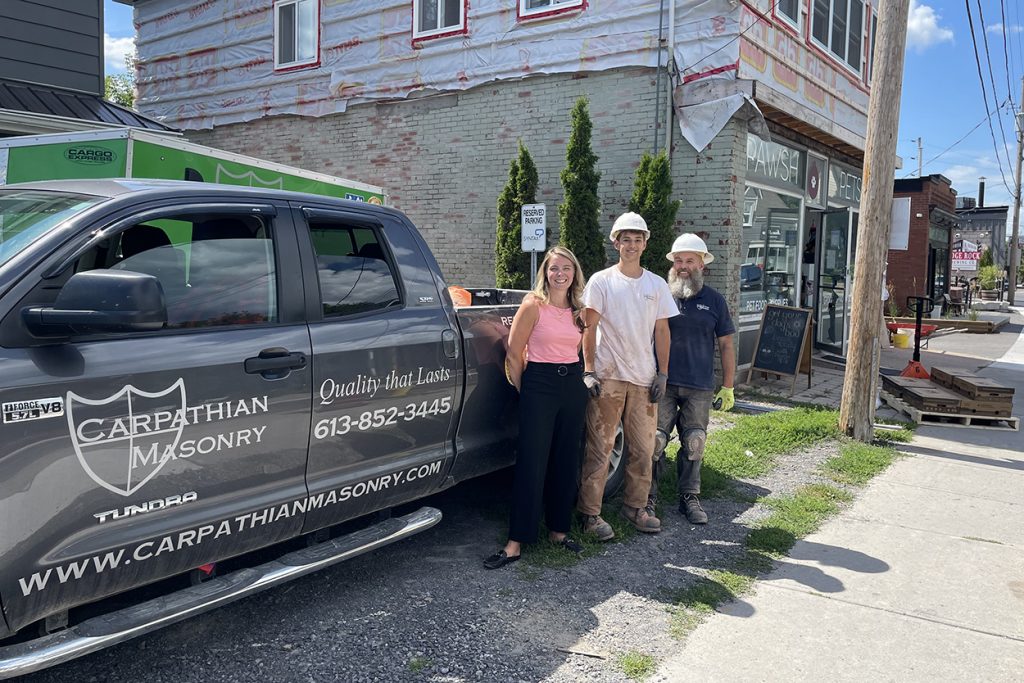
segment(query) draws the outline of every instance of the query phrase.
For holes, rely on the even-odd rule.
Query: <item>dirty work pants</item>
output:
[[[657,419],[657,405],[649,401],[649,387],[616,380],[601,380],[601,395],[590,399],[587,406],[586,425],[586,447],[577,509],[584,515],[596,515],[600,513],[611,453],[620,421],[623,427],[624,444],[628,455],[625,464],[625,505],[635,508],[644,508],[651,480],[651,460],[644,455],[653,452]]]
[[[511,510],[509,538],[520,543],[531,543],[537,540],[542,506],[548,530],[565,534],[570,530],[572,508],[577,492],[577,477],[579,472],[585,413],[588,394],[582,379],[582,366],[578,363],[562,365],[530,362],[524,371],[521,382],[519,424],[519,449],[515,469]]]
[[[678,477],[677,490],[680,497],[686,493],[700,494],[700,470],[703,457],[703,448],[697,453],[692,453],[685,436],[689,430],[700,430],[706,435],[713,396],[713,391],[692,389],[674,385],[668,385],[664,396],[658,403],[657,446],[653,456],[654,464],[654,474],[649,496],[656,501],[658,492],[658,482],[666,466],[664,450],[668,442],[673,426],[676,427],[680,445],[676,461]]]

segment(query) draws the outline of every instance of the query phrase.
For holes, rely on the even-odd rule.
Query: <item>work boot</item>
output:
[[[700,501],[697,495],[692,493],[684,493],[680,501],[679,508],[680,513],[684,514],[690,524],[706,524],[709,518],[702,508]]]
[[[607,541],[613,539],[615,534],[611,526],[598,515],[584,515],[583,520],[582,530],[584,534],[593,535],[600,541]]]
[[[645,506],[644,509],[650,517],[656,517],[656,499],[652,497],[649,497]]]
[[[633,508],[624,504],[620,512],[637,530],[646,533],[656,533],[660,531],[661,527],[659,519],[653,515],[648,513],[646,508]]]

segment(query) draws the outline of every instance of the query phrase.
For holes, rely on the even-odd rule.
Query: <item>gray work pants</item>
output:
[[[657,499],[658,483],[666,465],[664,451],[670,437],[673,426],[676,428],[681,445],[677,455],[678,491],[679,496],[689,493],[700,494],[700,471],[704,447],[699,448],[699,452],[692,452],[685,435],[692,430],[698,430],[706,435],[714,391],[692,389],[668,384],[664,397],[658,403],[658,428],[655,450],[653,454],[653,472],[650,499]]]

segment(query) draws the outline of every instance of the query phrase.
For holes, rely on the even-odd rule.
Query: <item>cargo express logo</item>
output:
[[[117,154],[113,151],[105,148],[93,146],[73,146],[64,151],[65,158],[73,162],[90,165],[96,165],[113,163],[117,158]]]
[[[184,379],[180,378],[171,386],[159,392],[146,392],[129,385],[104,399],[89,399],[68,391],[65,404],[68,426],[75,452],[84,470],[96,483],[110,491],[126,497],[135,493],[156,475],[168,461],[261,443],[266,424],[187,439],[185,427],[268,413],[268,397],[264,396],[188,406]]]

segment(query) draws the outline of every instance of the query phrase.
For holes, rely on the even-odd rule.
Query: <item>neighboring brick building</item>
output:
[[[902,313],[906,313],[907,296],[927,296],[939,301],[951,285],[951,253],[954,234],[957,228],[956,203],[956,191],[951,188],[951,181],[938,173],[921,178],[899,179],[894,182],[894,198],[910,198],[909,229],[906,249],[889,248],[888,256],[887,281],[892,287],[891,301],[897,305]]]
[[[761,312],[767,303],[817,306],[821,287],[815,264],[817,224],[842,211],[842,256],[827,284],[830,297],[850,286],[845,261],[852,255],[866,124],[873,8],[861,0],[811,15],[811,1],[731,0],[475,0],[469,4],[426,0],[352,0],[343,4],[310,0],[137,0],[139,109],[181,129],[196,142],[380,185],[390,193],[390,203],[407,213],[427,238],[451,283],[492,284],[496,201],[521,138],[538,166],[541,200],[548,205],[550,241],[555,241],[570,110],[577,96],[588,96],[599,169],[602,220],[608,225],[627,206],[641,153],[663,147],[669,130],[675,195],[682,200],[676,230],[700,232],[716,256],[708,281],[725,294],[740,324],[739,362],[749,360]],[[275,18],[302,16],[303,7],[314,13],[316,43],[304,47],[276,30]],[[839,306],[838,337],[819,340],[841,352],[845,346],[845,307]],[[673,5],[676,43],[667,47]],[[673,126],[664,126],[670,98]],[[671,74],[662,66],[671,54]]]

